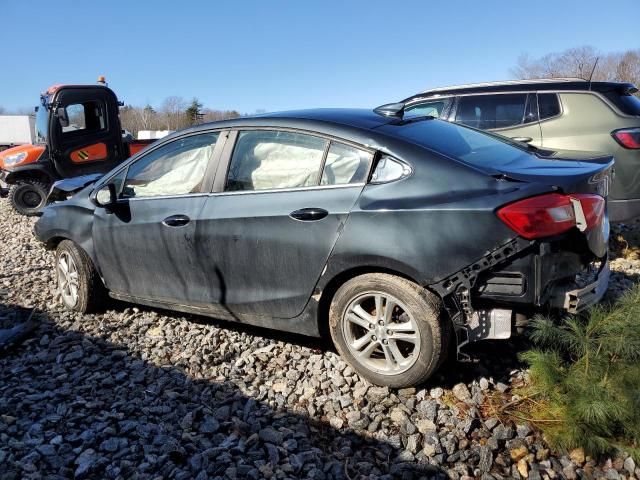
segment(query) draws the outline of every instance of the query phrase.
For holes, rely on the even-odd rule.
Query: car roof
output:
[[[374,137],[379,137],[380,133],[374,133],[376,128],[398,120],[397,119],[377,114],[372,110],[367,109],[331,108],[323,108],[319,109],[297,110],[262,114],[200,124],[171,134],[165,138],[172,138],[186,133],[214,129],[257,127],[288,128],[305,130],[345,138],[360,143],[366,144]]]
[[[591,90],[600,92],[613,91],[618,91],[625,92],[637,90],[633,84],[620,82],[604,82],[596,81],[592,82],[579,78],[549,78],[545,79],[516,80],[480,83],[443,87],[426,90],[413,95],[403,100],[403,104],[419,98],[460,94],[525,91],[544,91]]]
[[[321,108],[317,109],[296,110],[268,113],[238,118],[227,121],[237,126],[245,125],[254,126],[261,124],[270,124],[272,119],[287,120],[294,124],[299,121],[308,122],[337,124],[364,129],[372,129],[390,122],[392,120],[387,117],[377,114],[372,110],[367,109],[333,108]]]

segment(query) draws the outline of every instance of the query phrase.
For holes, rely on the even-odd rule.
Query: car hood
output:
[[[65,200],[71,197],[73,194],[94,183],[101,178],[104,174],[91,174],[55,181],[49,193],[48,199],[48,203]]]
[[[68,193],[74,192],[79,190],[83,188],[96,181],[104,175],[102,174],[91,174],[60,180],[54,183],[53,187],[61,191]]]

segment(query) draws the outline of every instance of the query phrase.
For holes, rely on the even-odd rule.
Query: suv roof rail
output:
[[[497,86],[510,85],[532,84],[547,83],[576,82],[588,82],[585,79],[577,77],[556,77],[552,78],[539,78],[520,80],[513,80],[497,81],[465,84],[442,87],[435,88],[422,91],[421,94],[443,91],[455,90],[460,89],[477,88]]]

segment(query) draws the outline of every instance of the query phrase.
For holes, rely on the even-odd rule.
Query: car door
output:
[[[52,118],[51,139],[55,168],[61,177],[70,177],[86,174],[107,172],[123,160],[121,132],[119,127],[117,99],[111,90],[100,88],[87,88],[75,87],[71,89],[62,89],[56,99],[57,108]],[[62,115],[67,122],[61,120]]]
[[[115,292],[134,297],[172,302],[191,302],[201,279],[195,245],[195,236],[199,214],[212,185],[216,159],[226,135],[218,132],[203,132],[173,139],[150,151],[103,183],[113,183],[118,193],[118,202],[112,209],[96,208],[93,223],[93,237],[98,263],[107,288]]]
[[[198,257],[208,276],[201,292],[201,302],[220,305],[233,317],[239,320],[252,317],[291,318],[301,313],[310,297],[352,208],[365,185],[373,155],[364,148],[300,132],[265,129],[234,131],[235,147],[229,140],[219,168],[213,193],[206,200],[197,228]]]
[[[540,146],[542,140],[540,125],[538,121],[537,104],[535,93],[502,93],[500,94],[483,94],[463,95],[457,98],[455,110],[455,122],[476,128],[493,132],[513,139]]]

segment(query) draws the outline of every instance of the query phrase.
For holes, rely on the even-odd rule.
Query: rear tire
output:
[[[32,216],[38,214],[46,204],[46,200],[49,192],[49,184],[35,180],[21,180],[10,187],[9,194],[9,200],[12,207],[20,214],[28,216]]]
[[[84,313],[92,312],[103,308],[107,298],[107,292],[89,256],[71,240],[63,240],[57,247],[55,259],[56,265],[57,288],[63,304],[66,309]]]
[[[426,381],[436,370],[445,358],[450,330],[446,316],[441,313],[441,302],[436,296],[409,280],[388,274],[377,273],[362,275],[349,280],[338,289],[331,303],[329,315],[329,326],[332,338],[339,353],[362,377],[374,384],[398,388],[420,385]]]

